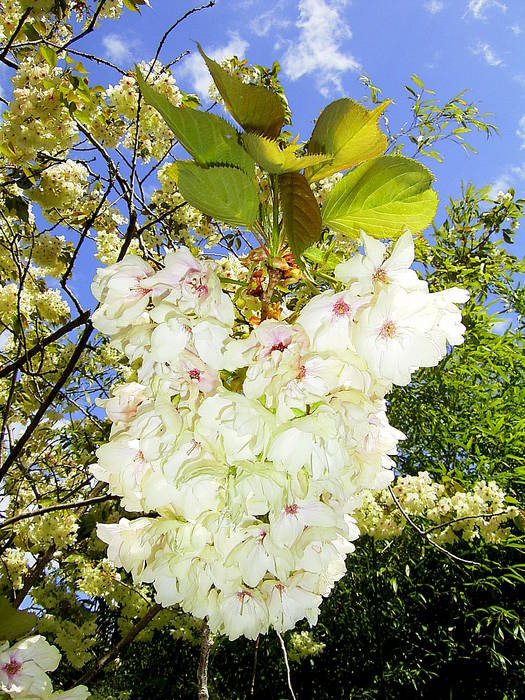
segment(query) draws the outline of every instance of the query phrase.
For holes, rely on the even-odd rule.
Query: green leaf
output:
[[[245,130],[263,134],[271,138],[276,138],[279,134],[284,123],[285,116],[283,106],[277,94],[261,86],[243,83],[239,77],[230,73],[205,54],[199,44],[197,44],[199,51],[205,62],[219,92],[224,100],[226,108],[234,118]]]
[[[300,258],[304,250],[319,240],[321,231],[321,215],[317,201],[305,177],[298,173],[286,173],[279,176],[279,189],[282,212],[282,221],[284,233],[297,263],[301,264]]]
[[[307,167],[325,163],[332,160],[331,155],[310,155],[297,157],[296,153],[301,146],[294,143],[288,145],[285,149],[281,149],[278,142],[254,133],[246,133],[242,135],[242,141],[246,149],[251,156],[261,167],[264,170],[273,174],[280,174],[288,172],[296,172]]]
[[[31,22],[25,22],[22,28],[22,30],[26,37],[30,41],[37,41],[42,38],[38,32],[35,28]]]
[[[37,616],[17,610],[4,596],[0,596],[0,640],[13,640],[26,635],[33,629],[37,622]]]
[[[330,153],[334,155],[333,162],[306,169],[306,177],[310,182],[322,179],[342,170],[348,169],[362,162],[380,155],[387,149],[387,138],[379,129],[378,120],[391,101],[386,101],[370,111],[361,105],[348,98],[342,98],[331,103],[322,112],[317,121],[308,144],[308,153]]]
[[[126,8],[131,11],[140,13],[139,6],[144,5],[151,7],[149,0],[123,0],[123,3]]]
[[[259,207],[258,191],[255,182],[244,172],[236,168],[220,166],[216,167],[204,168],[190,161],[178,161],[176,165],[178,170],[178,184],[179,190],[187,202],[204,213],[222,222],[235,226],[243,226],[250,227],[257,218]]]
[[[330,192],[322,211],[323,224],[340,233],[358,238],[361,229],[371,236],[380,237],[398,238],[408,228],[413,234],[422,231],[432,220],[436,211],[438,200],[437,194],[431,188],[433,177],[432,173],[417,161],[401,156],[382,156],[361,165],[341,179]]]
[[[163,95],[156,91],[147,84],[137,66],[136,70],[137,80],[145,101],[159,112],[181,144],[195,159],[200,165],[209,165],[222,164],[236,166],[249,174],[254,171],[254,162],[239,143],[239,134],[227,121],[215,115],[193,109],[176,107]]]
[[[55,67],[57,64],[57,56],[56,51],[47,45],[41,44],[39,47],[39,51],[44,59],[50,66]]]

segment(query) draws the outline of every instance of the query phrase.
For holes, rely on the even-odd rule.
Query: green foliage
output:
[[[199,164],[205,166],[221,164],[237,167],[249,174],[253,173],[254,165],[253,160],[239,143],[239,134],[227,121],[218,116],[207,112],[185,107],[176,107],[163,95],[157,92],[148,85],[137,67],[137,81],[146,102],[157,109],[182,145],[195,160]]]
[[[264,171],[274,174],[279,174],[291,172],[297,172],[303,169],[319,164],[325,163],[332,160],[331,155],[305,155],[297,157],[297,151],[301,147],[293,142],[281,149],[278,141],[273,141],[257,134],[248,132],[243,135],[242,139],[244,146],[248,152]]]
[[[388,106],[391,101],[387,100],[370,112],[361,105],[348,98],[342,98],[328,105],[321,113],[317,121],[308,144],[308,153],[324,153],[333,155],[333,162],[307,167],[306,176],[310,182],[322,179],[342,170],[346,170],[366,161],[383,154],[387,147],[387,140],[384,134],[379,129],[378,120]]]
[[[234,118],[245,130],[263,134],[271,138],[276,138],[280,132],[285,120],[284,111],[279,97],[273,92],[261,86],[244,83],[240,78],[232,74],[206,55],[198,43],[198,48],[223,99],[228,110]]]
[[[255,181],[244,172],[233,167],[216,167],[204,168],[190,161],[178,161],[176,165],[178,172],[178,187],[183,197],[194,206],[210,216],[234,226],[243,226],[250,227],[257,217],[259,201]]]
[[[318,240],[321,232],[321,214],[316,200],[305,177],[298,173],[289,173],[279,176],[279,190],[283,215],[283,230],[296,260],[300,260],[303,251]]]
[[[422,231],[431,221],[436,211],[438,201],[436,193],[430,189],[433,178],[432,174],[426,168],[415,161],[399,156],[383,156],[361,165],[346,175],[330,192],[322,211],[324,224],[337,232],[358,238],[361,229],[370,235],[380,238],[388,237],[397,239],[407,228],[414,233]]]

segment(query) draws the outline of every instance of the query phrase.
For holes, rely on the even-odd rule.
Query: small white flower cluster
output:
[[[476,483],[471,491],[457,490],[450,495],[444,485],[434,481],[427,472],[419,472],[418,476],[407,476],[398,478],[392,489],[399,504],[408,516],[425,519],[428,528],[432,528],[432,539],[439,543],[451,543],[461,539],[468,541],[480,538],[491,545],[508,539],[511,530],[503,525],[519,517],[520,511],[515,506],[507,505],[505,494],[494,481],[490,482],[480,481]],[[361,505],[354,513],[361,533],[379,539],[391,540],[401,535],[407,524],[405,518],[388,491],[378,492],[369,491],[364,493]]]
[[[99,536],[109,545],[108,558],[132,573],[136,582],[153,582],[159,602],[166,606],[178,604],[197,617],[207,617],[211,629],[233,639],[243,634],[251,639],[273,627],[283,632],[305,617],[315,625],[322,600],[346,571],[345,559],[359,533],[352,515],[363,489],[381,489],[390,482],[397,441],[405,436],[387,423],[385,395],[393,383],[406,384],[417,367],[435,365],[446,352],[447,343],[461,343],[463,328],[455,301],[465,301],[468,295],[459,289],[433,294],[409,267],[413,260],[412,237],[405,233],[386,260],[386,246],[363,234],[367,252],[337,266],[336,277],[347,284],[341,292],[327,291],[308,301],[293,324],[266,319],[244,339],[233,339],[234,309],[211,264],[195,259],[185,247],[167,254],[163,271],[156,272],[139,257],[128,255],[123,261],[98,272],[91,290],[101,303],[92,320],[137,369],[136,380],[117,387],[104,405],[113,425],[109,443],[99,448],[92,473],[121,497],[124,509],[157,513],[157,517],[145,517],[97,527]]]
[[[76,205],[77,201],[81,199],[85,192],[88,179],[88,170],[82,163],[68,159],[65,161],[51,166],[42,171],[38,188],[30,191],[30,195],[33,200],[41,205],[42,209],[66,209]]]
[[[159,160],[163,158],[174,140],[173,133],[157,110],[146,103],[142,99],[139,121],[138,135],[139,153],[144,162],[148,162],[152,157]],[[110,86],[106,92],[110,103],[129,124],[123,142],[124,147],[132,150],[134,146],[136,120],[139,92],[135,73],[124,76],[116,86]],[[150,64],[143,62],[138,66],[143,76],[148,76],[148,83],[159,93],[163,95],[175,106],[179,106],[181,101],[181,94],[170,71],[157,62],[152,71]]]
[[[57,648],[49,644],[41,634],[26,638],[12,646],[7,642],[0,645],[0,691],[20,700],[58,700],[86,700],[90,695],[88,689],[81,685],[67,691],[53,691],[52,681],[46,673],[56,669],[60,661],[61,655]]]

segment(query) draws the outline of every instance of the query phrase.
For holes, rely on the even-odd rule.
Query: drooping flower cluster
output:
[[[352,515],[363,489],[382,489],[393,479],[391,456],[403,434],[388,424],[384,397],[393,384],[407,384],[416,368],[435,365],[446,352],[447,343],[461,343],[463,329],[457,304],[469,296],[459,288],[433,294],[409,267],[413,260],[412,237],[406,233],[387,258],[385,245],[363,234],[365,253],[339,265],[334,274],[344,284],[341,291],[328,290],[310,299],[293,323],[265,320],[245,338],[233,338],[234,309],[211,264],[195,259],[185,247],[167,254],[164,269],[156,271],[139,257],[128,255],[121,262],[99,271],[91,289],[101,303],[92,320],[137,369],[136,380],[115,388],[105,408],[113,423],[110,442],[97,450],[98,463],[90,468],[97,478],[106,481],[128,511],[155,512],[156,517],[143,517],[98,527],[99,537],[109,544],[108,557],[131,573],[137,582],[153,582],[159,602],[166,606],[178,604],[197,617],[207,617],[212,631],[253,638],[273,627],[278,630],[290,629],[303,617],[315,625],[321,601],[345,572],[345,559],[359,533]]]
[[[52,700],[60,698],[62,700],[85,700],[91,695],[85,686],[79,686],[67,691],[53,691],[52,681],[46,673],[57,669],[61,656],[57,648],[49,644],[41,634],[26,638],[11,646],[6,642],[0,646],[0,691],[9,695],[13,698],[32,700]]]

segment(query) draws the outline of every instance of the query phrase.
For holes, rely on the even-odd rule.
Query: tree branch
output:
[[[287,682],[290,693],[292,700],[297,700],[292,685],[291,680],[291,676],[288,658],[287,652],[284,640],[281,634],[276,630],[275,631],[280,643],[283,654],[283,657],[286,669],[287,678]]]
[[[0,468],[0,480],[4,477],[9,469],[19,456],[35,430],[38,426],[40,421],[59,394],[62,388],[76,367],[76,366],[93,330],[91,322],[87,321],[84,331],[66,367],[52,389],[42,403],[34,415],[25,431],[14,446],[3,464]]]
[[[79,680],[77,684],[84,684],[89,682],[99,674],[101,670],[111,662],[116,659],[120,652],[127,648],[136,637],[149,623],[163,607],[159,604],[154,604],[135,625],[125,637],[111,650],[98,660],[94,668],[84,674]]]
[[[95,497],[96,498],[85,499],[81,501],[65,503],[60,503],[29,512],[21,513],[17,515],[0,522],[0,529],[6,527],[22,520],[61,510],[80,508],[86,506],[111,500],[116,500],[121,497],[108,494],[96,497]]]
[[[12,372],[23,367],[29,360],[44,349],[48,345],[58,340],[66,334],[77,327],[86,323],[89,319],[90,311],[88,310],[76,318],[72,320],[28,350],[19,358],[13,362],[0,368],[0,379],[8,375]]]
[[[198,687],[198,700],[209,700],[208,685],[208,665],[210,652],[214,642],[207,621],[204,621],[203,627],[201,633],[201,642],[199,663],[197,671]]]

